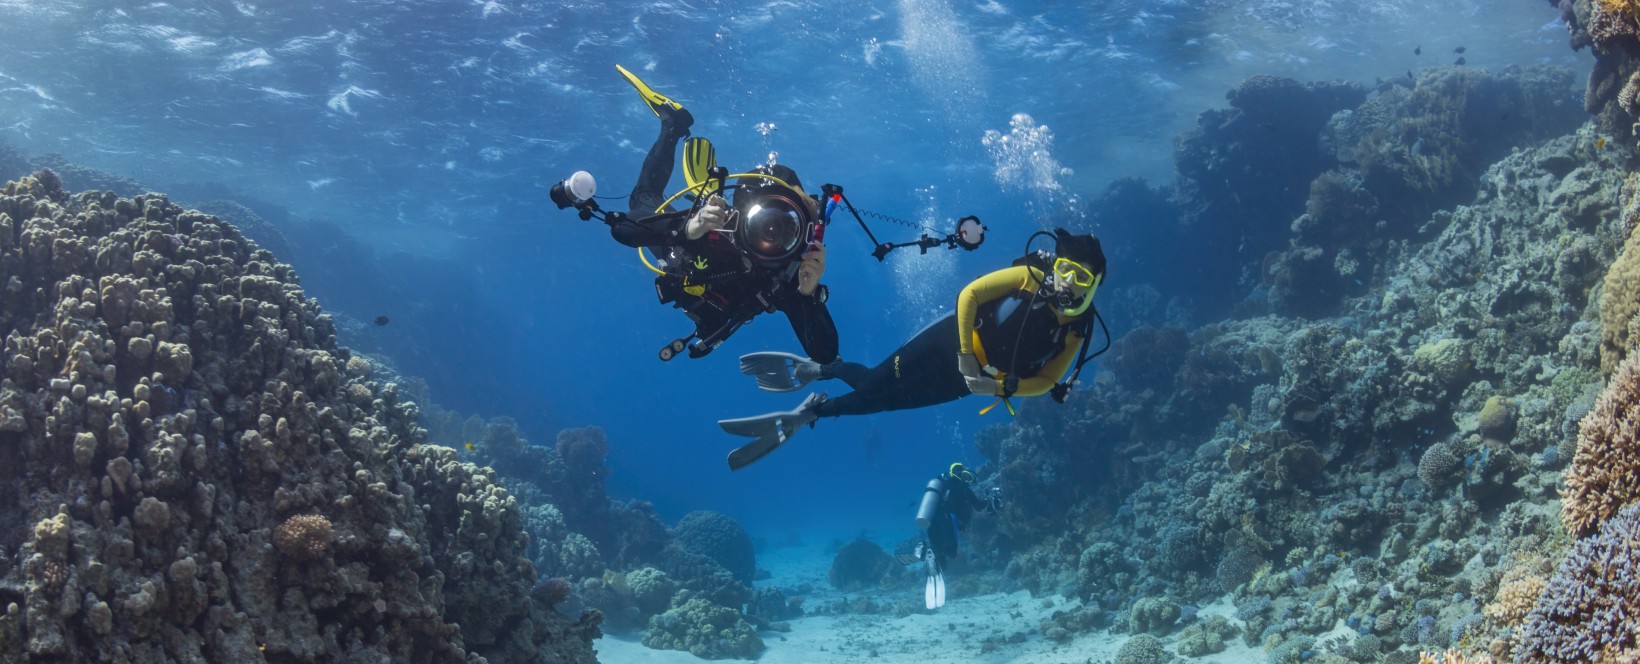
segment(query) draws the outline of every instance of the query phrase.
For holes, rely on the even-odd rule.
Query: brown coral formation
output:
[[[1577,452],[1566,474],[1562,516],[1568,530],[1576,537],[1584,537],[1592,534],[1623,507],[1640,499],[1640,358],[1631,355],[1619,366],[1593,409],[1582,420]]]
[[[322,558],[329,550],[334,534],[331,522],[322,515],[298,515],[289,518],[274,530],[274,543],[281,553],[293,559],[301,561],[310,561]]]
[[[293,271],[215,217],[181,209],[160,195],[65,194],[51,177],[10,182],[0,194],[0,510],[7,514],[0,566],[0,660],[119,661],[594,661],[589,641],[598,634],[596,614],[578,623],[529,600],[534,576],[516,502],[482,471],[456,460],[453,451],[425,446],[416,404],[401,399],[395,385],[347,371],[351,353],[337,344],[332,320],[304,295]]]
[[[1600,301],[1600,312],[1602,332],[1601,361],[1603,371],[1609,374],[1624,358],[1635,341],[1630,332],[1637,313],[1640,313],[1640,235],[1630,234],[1622,252],[1608,270],[1604,280]]]

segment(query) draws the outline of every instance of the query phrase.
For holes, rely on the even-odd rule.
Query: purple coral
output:
[[[1640,504],[1633,504],[1602,525],[1597,534],[1579,540],[1545,588],[1538,603],[1526,617],[1516,655],[1518,660],[1540,662],[1584,662],[1600,660],[1609,655],[1640,651],[1640,572],[1640,548],[1634,545],[1640,538]]]

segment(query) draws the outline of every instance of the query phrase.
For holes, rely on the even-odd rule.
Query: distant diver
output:
[[[1466,63],[1466,59],[1461,56],[1456,59],[1455,64],[1457,66],[1464,66]]]
[[[1414,52],[1415,55],[1421,55],[1421,45],[1415,47]]]
[[[826,304],[830,290],[820,282],[827,264],[818,202],[805,193],[795,170],[775,163],[732,175],[717,166],[713,147],[702,137],[684,141],[684,174],[689,187],[668,199],[664,191],[672,176],[677,143],[689,137],[694,118],[682,105],[653,90],[624,67],[616,67],[660,121],[660,133],[647,154],[629,199],[630,212],[604,215],[613,237],[624,245],[652,250],[658,260],[644,263],[657,274],[654,287],[661,302],[683,310],[695,324],[695,332],[662,346],[659,359],[668,360],[686,351],[690,357],[704,357],[761,312],[784,312],[805,352],[823,362],[836,361],[839,337]],[[584,171],[553,187],[553,199],[561,208],[575,206],[586,220],[597,208],[589,203],[596,185]],[[674,211],[670,204],[687,193],[700,200],[690,210]],[[713,192],[733,188],[732,202]],[[735,179],[739,184],[724,186],[727,179]]]
[[[976,512],[994,513],[999,510],[1001,502],[1000,489],[992,489],[987,499],[981,500],[970,487],[975,481],[974,475],[961,462],[951,464],[946,473],[929,481],[926,486],[916,514],[916,523],[925,531],[925,540],[917,545],[912,552],[896,554],[898,561],[905,565],[923,562],[926,571],[925,592],[925,608],[932,611],[946,604],[945,566],[958,557],[959,548],[957,537],[959,529],[965,529]]]
[[[384,315],[379,315],[374,318],[374,324],[378,326],[385,326],[389,324],[390,320],[388,316]]]
[[[1453,52],[1460,55],[1465,53],[1467,49],[1465,46],[1459,45],[1461,46],[1456,47]]]
[[[1050,394],[1061,404],[1089,357],[1086,352],[1094,321],[1102,322],[1091,302],[1105,276],[1106,262],[1099,240],[1091,234],[1078,235],[1061,228],[1054,231],[1055,252],[1029,251],[1012,265],[979,278],[960,291],[955,312],[930,324],[875,367],[802,357],[787,353],[763,352],[741,356],[741,372],[755,377],[761,390],[776,392],[796,391],[813,380],[841,379],[855,391],[832,399],[821,393],[810,394],[795,410],[718,421],[724,432],[754,439],[728,455],[729,468],[736,471],[767,455],[817,418],[919,408],[952,401],[971,394],[998,397],[983,413],[1002,403],[1013,413],[1010,397]],[[1074,364],[1075,370],[1067,381],[1058,382]]]

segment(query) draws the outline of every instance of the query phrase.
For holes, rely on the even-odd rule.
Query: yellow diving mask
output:
[[[1085,288],[1093,287],[1095,280],[1095,276],[1088,268],[1077,262],[1064,258],[1057,258],[1054,263],[1053,268],[1054,273],[1062,280],[1078,287]]]
[[[958,462],[952,464],[947,473],[952,477],[957,479],[967,484],[972,484],[975,478],[973,474],[965,468],[964,464]]]

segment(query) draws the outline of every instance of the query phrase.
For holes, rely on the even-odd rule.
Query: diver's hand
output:
[[[986,376],[977,377],[965,376],[967,386],[972,394],[983,396],[1000,396],[999,383],[996,379]]]
[[[689,220],[686,225],[686,234],[689,240],[697,240],[708,232],[721,229],[727,218],[727,202],[719,195],[714,194],[708,199],[706,204],[693,216]]]
[[[826,251],[824,245],[818,242],[812,244],[810,249],[803,257],[798,270],[798,292],[805,296],[812,296],[818,286],[826,268]]]
[[[995,396],[998,392],[998,382],[982,368],[975,354],[971,353],[958,353],[958,365],[959,371],[963,376],[971,393],[986,396]]]

